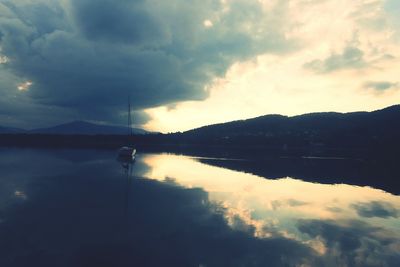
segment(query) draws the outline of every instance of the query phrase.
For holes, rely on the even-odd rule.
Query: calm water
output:
[[[0,266],[245,266],[400,266],[400,197],[372,187],[341,184],[324,184],[307,182],[289,177],[274,179],[258,176],[248,173],[232,170],[244,163],[238,160],[200,158],[163,154],[140,154],[133,165],[116,161],[114,151],[57,151],[0,149]],[[228,169],[221,166],[235,166]]]

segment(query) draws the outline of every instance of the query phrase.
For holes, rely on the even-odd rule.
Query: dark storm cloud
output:
[[[142,125],[146,123],[151,120],[151,118],[147,113],[140,111],[134,111],[132,115],[132,120],[136,126]]]
[[[30,97],[24,92],[16,90],[18,83],[16,82],[17,78],[5,68],[4,64],[0,64],[0,72],[1,76],[0,83],[0,90],[1,94],[0,99],[0,125],[14,125],[18,127],[29,128],[32,124],[36,127],[46,126],[46,125],[59,123],[61,121],[66,121],[72,117],[74,118],[75,112],[72,110],[50,105],[41,105],[32,101]],[[47,116],[50,114],[57,114],[56,118],[52,116]]]
[[[384,202],[374,201],[370,201],[372,202],[352,204],[352,206],[357,212],[359,216],[368,218],[373,217],[388,218],[392,217],[394,218],[398,218],[400,214],[400,211],[394,207],[390,203]]]
[[[51,0],[29,1],[1,1],[0,6],[0,54],[7,56],[10,60],[5,64],[7,69],[0,72],[1,77],[7,72],[13,73],[19,81],[30,80],[34,83],[27,93],[31,100],[38,105],[59,107],[72,110],[84,119],[116,122],[125,108],[127,96],[131,96],[133,107],[137,110],[189,100],[200,100],[206,98],[208,94],[206,87],[217,77],[223,76],[229,67],[235,62],[249,59],[264,52],[279,53],[289,50],[294,45],[285,38],[279,26],[284,14],[284,4],[280,4],[269,14],[265,14],[258,1],[233,1],[225,5],[218,0],[192,1],[174,0],[170,1],[132,0],[103,0],[93,1],[85,0],[55,1]],[[212,21],[213,27],[207,27],[202,23],[206,20]]]
[[[317,73],[327,73],[332,72],[337,70],[353,68],[361,68],[367,65],[363,57],[364,56],[364,52],[358,48],[350,46],[345,48],[343,52],[338,54],[333,53],[328,57],[322,60],[318,59],[309,62],[304,65],[305,68],[313,71]]]
[[[165,32],[162,25],[146,6],[144,1],[140,0],[122,1],[99,0],[95,1],[85,0],[72,0],[73,13],[77,23],[79,24],[81,32],[89,39],[97,40],[101,40],[113,42],[121,42],[135,44],[158,43],[163,41]]]

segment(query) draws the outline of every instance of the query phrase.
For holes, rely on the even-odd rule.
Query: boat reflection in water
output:
[[[117,160],[120,164],[123,169],[124,169],[124,173],[126,180],[125,192],[124,207],[124,214],[126,218],[130,218],[128,216],[130,196],[133,175],[132,170],[133,172],[133,166],[135,162],[135,155],[131,156],[121,156],[121,154],[119,154],[117,158]]]
[[[134,149],[133,153],[131,150],[129,153],[118,153],[117,160],[121,165],[123,168],[131,172],[131,168],[132,166],[135,162],[136,154],[136,150]],[[121,151],[120,149],[119,152]]]

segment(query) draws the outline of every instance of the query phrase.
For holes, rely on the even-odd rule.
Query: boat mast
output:
[[[133,135],[132,124],[131,114],[131,110],[130,95],[128,97],[128,121],[129,135],[131,136]]]

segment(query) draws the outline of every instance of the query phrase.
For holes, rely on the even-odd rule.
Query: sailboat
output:
[[[133,135],[132,125],[131,112],[131,108],[130,99],[129,97],[128,104],[128,128],[129,132],[128,137],[128,143],[127,145],[120,148],[118,152],[118,157],[122,159],[132,160],[135,158],[136,150],[133,145],[129,145],[129,141]]]

